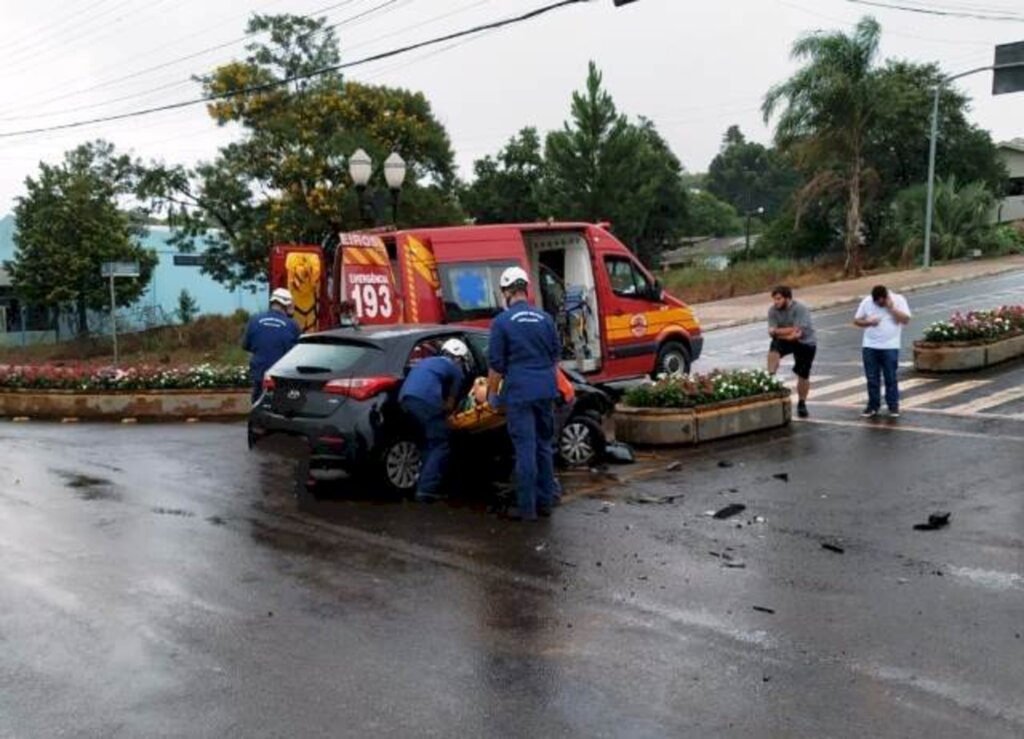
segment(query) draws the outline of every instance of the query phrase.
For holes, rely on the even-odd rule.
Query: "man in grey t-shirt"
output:
[[[774,375],[777,371],[781,358],[791,353],[794,357],[794,372],[797,376],[798,416],[805,419],[808,415],[806,401],[810,386],[809,376],[816,352],[816,339],[810,312],[806,306],[792,298],[792,289],[784,285],[773,288],[771,295],[773,304],[768,313],[768,332],[772,339],[768,355],[767,370]]]

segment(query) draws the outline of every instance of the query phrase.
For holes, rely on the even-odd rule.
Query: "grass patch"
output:
[[[207,363],[222,365],[244,365],[248,363],[248,355],[241,347],[241,339],[247,318],[243,311],[230,316],[209,315],[200,317],[188,325],[165,326],[118,336],[119,352],[119,363],[123,365],[162,364],[183,366]],[[56,364],[86,361],[97,363],[110,362],[113,358],[111,339],[107,336],[92,336],[56,344],[42,344],[23,347],[0,347],[0,364]]]
[[[816,263],[777,258],[735,263],[724,270],[715,270],[700,266],[675,268],[660,276],[664,286],[672,293],[692,304],[748,295],[767,293],[774,285],[785,284],[795,288],[810,285],[832,282],[842,279],[842,266],[834,263]]]

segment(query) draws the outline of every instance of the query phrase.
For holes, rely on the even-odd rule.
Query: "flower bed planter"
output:
[[[914,343],[914,366],[918,371],[941,372],[953,372],[980,369],[1019,357],[1024,356],[1024,334],[1017,334],[1006,337],[983,341],[942,343],[936,342],[918,341]]]
[[[171,420],[193,418],[218,419],[236,419],[245,417],[251,408],[249,389],[226,390],[187,389],[183,390],[85,391],[42,389],[0,389],[0,417],[24,417],[36,419],[121,420],[127,418],[142,420]]]
[[[642,446],[662,446],[695,444],[787,425],[792,418],[792,406],[788,389],[745,398],[684,408],[639,408],[622,405],[616,406],[614,417],[616,438],[625,442]]]

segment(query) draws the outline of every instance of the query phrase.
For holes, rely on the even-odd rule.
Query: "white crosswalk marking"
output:
[[[1014,387],[980,398],[944,409],[949,413],[966,414],[982,412],[1019,399],[1024,398],[1024,387]]]
[[[822,385],[812,384],[812,387],[815,399],[820,399],[821,397],[848,390],[851,388],[860,386],[864,384],[864,377],[858,377],[853,379],[829,384]]]
[[[915,396],[901,400],[901,408],[914,408],[922,406],[971,390],[990,384],[991,380],[970,380],[955,383]]]
[[[859,378],[859,384],[861,388],[858,392],[829,400],[827,402],[837,405],[855,405],[865,402],[867,395],[865,378]],[[907,390],[936,382],[935,378],[926,378],[916,377],[898,382],[901,395]]]

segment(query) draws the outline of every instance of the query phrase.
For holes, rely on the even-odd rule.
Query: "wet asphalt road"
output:
[[[472,496],[432,508],[356,495],[295,506],[289,473],[274,460],[245,452],[242,425],[96,426],[4,424],[0,475],[0,736],[484,736],[907,737],[1020,736],[1024,729],[1019,687],[1024,683],[1024,581],[1020,465],[1024,428],[1020,422],[927,418],[928,425],[845,425],[845,414],[828,409],[811,423],[672,456],[681,469],[666,471],[667,457],[616,470],[628,480],[576,479],[570,501],[548,522],[528,526],[499,520]],[[917,533],[911,527],[936,508],[954,512],[947,530]],[[749,506],[743,514],[722,522],[704,514],[733,501]]]
[[[569,499],[552,520],[534,525],[509,523],[488,512],[485,491],[464,489],[450,504],[422,507],[360,491],[296,503],[291,468],[273,457],[247,452],[240,423],[142,426],[0,423],[0,737],[584,736],[589,737],[1024,737],[1024,506],[1020,490],[1024,420],[1008,413],[949,413],[910,408],[899,422],[863,422],[842,403],[812,403],[812,419],[779,431],[643,459],[637,465],[568,476]],[[856,374],[856,332],[845,332],[846,310],[817,316],[831,346],[820,353],[822,372]],[[761,326],[716,333],[722,363],[762,345]],[[921,315],[968,294],[940,290],[910,297]],[[993,388],[1022,384],[1024,365],[1020,363],[989,371]],[[936,509],[952,511],[950,528],[925,533],[912,529]],[[984,282],[986,296],[1013,289],[1019,277]],[[728,521],[707,516],[731,502],[748,508]]]

